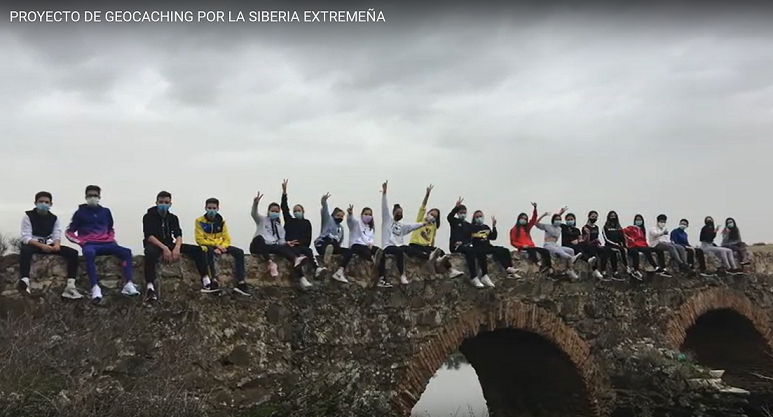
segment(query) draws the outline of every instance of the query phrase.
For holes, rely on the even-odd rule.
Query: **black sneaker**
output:
[[[655,272],[655,273],[665,277],[673,277],[666,269],[662,268],[658,268]]]
[[[201,292],[206,293],[215,293],[220,291],[218,283],[216,281],[212,281],[208,284],[202,286]]]
[[[157,295],[154,289],[150,288],[149,287],[146,291],[146,301],[149,302],[157,301]]]
[[[610,278],[613,281],[625,281],[625,279],[624,279],[620,276],[619,272],[614,272]]]
[[[235,292],[241,295],[249,297],[251,295],[248,288],[246,283],[242,282],[239,282],[234,288],[234,292]]]
[[[740,275],[744,273],[743,269],[737,268],[735,269],[729,269],[727,272],[732,275]]]
[[[393,285],[384,279],[380,279],[377,285],[377,286],[383,288],[392,288],[393,286]]]
[[[643,281],[643,274],[640,272],[642,271],[634,270],[631,274],[633,278],[634,278],[639,281]]]

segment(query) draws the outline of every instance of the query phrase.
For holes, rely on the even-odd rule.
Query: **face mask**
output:
[[[372,216],[370,215],[362,215],[362,217],[361,218],[364,223],[370,223],[372,220]]]
[[[50,204],[44,203],[40,203],[36,205],[36,209],[40,211],[46,212],[49,211],[50,207]]]
[[[275,212],[271,212],[270,211],[269,216],[271,220],[275,220],[279,219],[280,215],[280,213]]]
[[[680,223],[679,228],[683,230],[687,228],[689,226],[682,224],[681,225]]]
[[[561,225],[561,221],[560,220],[556,220],[552,222],[553,226],[557,226],[556,227]]]
[[[519,225],[525,225],[527,224],[527,220],[525,219],[519,219],[518,222]]]
[[[403,215],[402,214],[398,214],[394,215],[394,221],[399,221],[403,219]]]
[[[434,223],[435,221],[435,217],[431,215],[427,215],[429,216],[426,216],[425,220],[430,223]]]
[[[727,227],[730,228],[732,228],[736,225],[732,222],[728,222],[730,223],[727,223]]]
[[[613,222],[617,220],[617,217],[613,216],[614,217],[610,217],[609,220]]]
[[[640,227],[641,226],[643,225],[643,221],[639,220],[635,220],[634,223],[635,225]]]
[[[86,197],[86,201],[89,206],[94,206],[98,205],[100,201],[100,197],[93,196],[91,197]]]
[[[479,225],[483,224],[484,220],[483,217],[478,217],[473,219],[474,222]]]
[[[706,225],[710,225],[712,226],[714,225],[714,221],[712,220],[706,220],[705,223]]]
[[[658,222],[658,227],[663,228],[665,228],[666,224],[665,222]]]
[[[591,224],[595,224],[597,222],[597,218],[589,218],[589,223]]]
[[[218,214],[218,210],[216,209],[210,209],[206,210],[206,215],[209,217],[214,217]]]
[[[296,219],[303,219],[304,215],[304,213],[300,211],[295,211],[293,214]]]
[[[573,221],[568,221],[566,222],[567,226],[573,227],[574,225],[575,227],[576,222],[572,220]]]
[[[334,222],[337,224],[338,224],[342,223],[343,219],[344,218],[334,218]]]
[[[162,212],[166,212],[169,210],[170,206],[170,204],[157,204],[156,208],[157,206],[158,211]]]
[[[457,218],[460,220],[464,221],[466,217],[466,213],[461,213],[457,215]]]

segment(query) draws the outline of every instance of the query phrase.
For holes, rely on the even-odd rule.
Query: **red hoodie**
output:
[[[518,225],[513,226],[510,231],[510,239],[511,245],[517,249],[521,249],[531,247],[536,247],[530,235],[531,230],[537,222],[537,214],[536,207],[533,211],[532,217],[529,221],[525,226],[521,228],[520,233],[521,234],[517,234]]]
[[[637,226],[631,226],[627,227],[623,229],[628,245],[628,247],[647,247],[649,246],[647,241],[645,232],[641,228]]]

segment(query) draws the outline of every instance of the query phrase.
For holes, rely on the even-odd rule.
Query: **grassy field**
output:
[[[773,252],[773,244],[757,243],[753,245],[748,246],[749,251],[753,253],[760,253]]]

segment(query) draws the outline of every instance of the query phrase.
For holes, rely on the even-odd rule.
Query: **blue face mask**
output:
[[[644,221],[639,220],[635,220],[634,223],[634,225],[638,226],[642,226],[643,222]]]
[[[483,224],[484,222],[484,221],[483,217],[476,217],[478,218],[474,218],[474,222],[479,225]]]
[[[559,226],[561,225],[561,221],[560,220],[556,220],[552,222],[553,226]]]
[[[279,219],[280,215],[280,213],[276,212],[270,212],[269,215],[270,219],[275,220]]]
[[[209,217],[214,217],[218,214],[218,210],[216,209],[210,209],[206,210],[206,215]]]
[[[295,211],[294,213],[294,217],[297,219],[303,219],[304,215],[304,213],[300,211]]]
[[[527,220],[525,219],[519,219],[518,222],[519,225],[525,225],[527,224]]]
[[[460,220],[464,221],[466,217],[466,213],[459,213],[461,214],[457,214],[457,218]]]
[[[170,204],[157,204],[157,209],[161,212],[166,212],[169,210],[170,206]]]
[[[680,223],[679,228],[683,230],[687,228],[689,226],[682,224],[681,225]]]
[[[727,227],[730,228],[736,227],[734,226],[736,225],[732,222],[728,222],[730,223],[727,223]]]
[[[46,203],[39,203],[37,204],[36,205],[36,209],[40,211],[46,212],[49,211],[50,207],[50,205]]]
[[[567,226],[568,226],[572,227],[575,226],[576,222],[574,220],[568,221],[570,220],[566,221]]]

